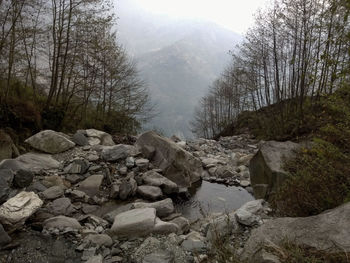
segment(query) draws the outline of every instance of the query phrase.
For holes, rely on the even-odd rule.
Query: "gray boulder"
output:
[[[78,190],[83,192],[92,197],[98,194],[99,192],[100,187],[102,183],[104,176],[100,174],[96,175],[92,175],[87,178],[83,181],[79,183]]]
[[[157,216],[161,218],[166,217],[173,213],[175,209],[172,200],[169,198],[156,202],[148,203],[143,202],[139,202],[133,203],[132,207],[135,208],[155,208]]]
[[[259,199],[261,200],[255,200],[248,202],[241,207],[235,212],[235,216],[238,222],[243,225],[247,226],[251,226],[259,224],[261,220],[259,214],[263,212],[264,208],[263,207],[264,199]]]
[[[50,130],[44,130],[32,136],[26,140],[24,141],[27,143],[32,147],[40,151],[53,154],[60,153],[66,151],[75,146],[75,143],[70,140],[65,136],[60,133]]]
[[[85,146],[89,145],[89,143],[88,139],[85,135],[85,133],[81,130],[79,130],[73,135],[72,140],[75,144],[81,146]]]
[[[5,159],[10,159],[19,155],[19,152],[17,148],[11,138],[7,133],[2,130],[0,130],[0,161],[4,160]]]
[[[156,133],[152,131],[143,134],[137,139],[136,145],[141,152],[157,167],[163,170],[163,175],[181,187],[189,187],[191,184],[200,180],[203,170],[201,161],[169,139],[160,136]]]
[[[112,162],[117,161],[122,159],[126,159],[129,155],[133,155],[137,152],[136,151],[135,147],[130,145],[118,144],[119,145],[111,146],[107,146],[103,148],[101,155],[102,159],[106,161]]]
[[[247,260],[249,259],[256,258],[256,255],[263,247],[272,243],[278,246],[282,244],[285,240],[292,242],[297,245],[312,248],[319,251],[326,251],[330,253],[350,253],[350,227],[350,202],[343,205],[315,216],[299,218],[289,218],[291,217],[273,219],[268,221],[264,224],[256,229],[253,230],[251,235],[245,245],[242,257]],[[258,263],[260,259],[248,261],[251,262]]]
[[[283,168],[284,160],[291,158],[295,155],[295,151],[300,147],[300,145],[289,141],[285,142],[269,141],[263,144],[258,151],[250,161],[250,165],[249,166],[251,183],[253,188],[255,197],[260,198],[269,199],[283,183],[287,176],[286,172]]]
[[[156,217],[156,209],[152,208],[143,208],[141,209],[135,209],[119,214],[115,217],[114,222],[111,229],[112,234],[118,237],[135,237],[146,236],[152,232],[155,225]]]
[[[38,173],[43,170],[52,169],[58,169],[60,164],[57,160],[53,159],[51,155],[46,154],[32,153],[27,153],[25,154],[20,156],[15,159],[6,159],[0,162],[0,169],[10,169],[15,172],[22,169],[24,170],[28,170],[35,173]]]
[[[91,138],[97,138],[100,142],[101,145],[107,146],[111,146],[115,145],[115,144],[111,135],[105,132],[94,129],[87,129],[86,132],[87,136]]]
[[[162,191],[159,187],[155,186],[142,185],[137,188],[137,193],[144,198],[151,200],[156,200],[162,197],[163,195]]]
[[[169,194],[176,193],[179,191],[178,185],[172,181],[158,173],[152,170],[153,171],[149,171],[143,174],[142,179],[146,185],[157,186],[161,188],[165,194]]]
[[[43,205],[43,201],[33,192],[25,192],[23,191],[12,198],[8,200],[0,206],[0,222],[4,224],[12,225],[19,224],[23,224],[27,218],[28,218],[32,215]]]

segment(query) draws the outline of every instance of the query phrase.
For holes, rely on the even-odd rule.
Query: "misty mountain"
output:
[[[209,86],[219,75],[227,64],[230,58],[228,53],[243,38],[239,35],[216,24],[204,21],[177,19],[151,14],[137,6],[131,1],[121,1],[117,3],[118,25],[118,37],[127,50],[134,58],[142,77],[150,88],[152,97],[158,106],[159,115],[146,128],[156,128],[168,135],[177,134],[178,136],[191,137],[189,122],[192,119],[194,108],[198,101],[206,92]]]

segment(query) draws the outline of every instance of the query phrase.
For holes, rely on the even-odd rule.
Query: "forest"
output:
[[[256,14],[254,26],[247,33],[244,41],[231,52],[231,62],[221,76],[211,86],[207,95],[202,98],[196,108],[192,125],[193,132],[198,136],[209,138],[214,137],[237,120],[241,113],[252,111],[261,113],[254,121],[259,130],[273,138],[281,134],[292,133],[294,137],[300,135],[309,114],[322,98],[333,93],[336,89],[349,82],[350,32],[349,14],[350,2],[346,0],[278,0],[265,9]]]
[[[86,128],[93,127],[112,132],[134,132],[140,128],[142,122],[151,116],[152,108],[147,87],[139,75],[135,64],[117,40],[116,29],[117,20],[113,11],[112,1],[106,0],[25,0],[0,0],[0,95],[1,109],[0,120],[3,127],[11,127],[16,130],[24,128],[28,128],[31,132],[42,129],[50,129],[71,131],[77,128]]]

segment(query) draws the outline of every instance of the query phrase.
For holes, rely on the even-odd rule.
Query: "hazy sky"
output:
[[[257,9],[262,7],[267,4],[271,0],[137,0],[140,6],[154,13],[161,14],[165,14],[170,16],[192,18],[199,18],[209,20],[226,27],[238,33],[244,33],[253,22],[254,20],[253,15]]]

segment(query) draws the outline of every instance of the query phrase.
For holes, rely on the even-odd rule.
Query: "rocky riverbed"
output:
[[[169,139],[148,131],[138,137],[114,137],[104,132],[91,129],[78,131],[72,136],[52,131],[43,131],[26,140],[33,150],[14,159],[1,160],[0,168],[0,262],[84,262],[95,263],[130,262],[141,263],[226,262],[219,256],[223,250],[255,262],[275,257],[267,253],[256,257],[255,252],[259,249],[254,241],[262,236],[252,237],[250,233],[258,233],[265,222],[270,222],[271,209],[263,199],[254,200],[250,179],[249,164],[260,148],[261,143],[246,135],[221,138],[217,141],[200,139],[186,143],[175,137]]]

